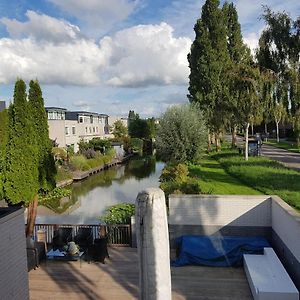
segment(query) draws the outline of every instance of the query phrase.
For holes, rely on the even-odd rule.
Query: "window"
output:
[[[93,124],[93,116],[90,116],[90,123]]]
[[[79,123],[83,123],[84,121],[83,117],[81,115],[79,118]]]
[[[96,131],[98,134],[98,127],[96,127]]]
[[[88,132],[88,127],[85,127],[85,131],[87,135]]]
[[[76,133],[76,131],[75,126],[72,126],[72,134],[75,135]]]
[[[93,133],[95,133],[95,127],[93,127]]]
[[[92,133],[92,129],[93,128],[89,127],[89,133]]]
[[[69,127],[65,127],[65,134],[67,135],[71,134],[69,132]]]

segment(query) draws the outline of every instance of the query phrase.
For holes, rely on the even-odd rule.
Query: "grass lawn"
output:
[[[275,141],[271,141],[273,140],[267,142],[263,142],[265,143],[275,147],[284,149],[292,152],[299,153],[300,153],[300,147],[299,147],[294,143],[285,142],[283,141],[278,143]]]
[[[290,205],[300,211],[300,172],[290,170],[276,162],[263,157],[250,157],[248,161],[245,161],[243,157],[231,151],[226,151],[222,153],[213,155],[212,157],[218,160],[218,161],[227,173],[244,183],[247,186],[268,195],[277,195],[280,197]]]
[[[211,157],[209,157],[202,161],[201,166],[195,165],[189,167],[190,176],[200,178],[200,183],[201,193],[206,194],[215,194],[224,195],[228,194],[243,195],[258,195],[262,193],[246,185],[236,178],[228,174],[222,167],[219,162]]]

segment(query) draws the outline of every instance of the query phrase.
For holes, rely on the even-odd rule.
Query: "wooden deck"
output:
[[[73,262],[49,261],[43,264],[37,269],[29,272],[30,300],[58,299],[71,300],[75,299],[108,300],[117,300],[138,299],[138,277],[137,256],[136,249],[128,248],[123,248],[109,248],[110,258],[106,260],[106,264],[96,263],[88,263],[83,261],[81,267],[79,261]],[[172,298],[178,300],[186,299],[191,300],[201,299],[212,300],[241,300],[252,299],[251,293],[243,270],[242,268],[217,268],[189,266],[188,267],[172,268]]]

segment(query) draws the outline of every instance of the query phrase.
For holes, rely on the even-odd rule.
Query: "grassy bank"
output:
[[[292,152],[299,153],[300,153],[300,147],[297,146],[296,143],[292,143],[286,142],[283,141],[278,143],[275,141],[270,141],[266,142],[263,143],[279,148],[287,150]]]
[[[290,205],[294,207],[298,210],[300,210],[300,173],[286,168],[277,162],[261,157],[250,157],[248,161],[245,161],[243,157],[231,151],[229,151],[222,153],[213,155],[212,158],[218,161],[227,173],[241,182],[245,185],[265,194],[272,195],[277,195],[287,202]]]
[[[248,186],[236,178],[228,174],[223,168],[217,160],[212,157],[208,157],[202,161],[200,166],[198,165],[194,165],[189,167],[190,176],[194,177],[199,178],[200,184],[201,194],[215,194],[224,195],[228,194],[243,195],[258,195],[262,193]]]

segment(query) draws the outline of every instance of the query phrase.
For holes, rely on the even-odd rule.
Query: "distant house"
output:
[[[128,128],[128,118],[115,116],[109,116],[108,119],[108,124],[110,129],[110,133],[112,133],[112,129],[115,122],[120,120],[125,127]]]
[[[0,112],[4,110],[6,107],[5,101],[0,101]]]
[[[46,107],[48,119],[49,131],[49,135],[50,139],[54,140],[56,144],[60,147],[64,148],[69,146],[73,146],[76,153],[79,149],[78,144],[81,140],[88,141],[94,138],[105,138],[109,136],[108,115],[91,112],[81,111],[68,111],[64,108],[54,107]]]

